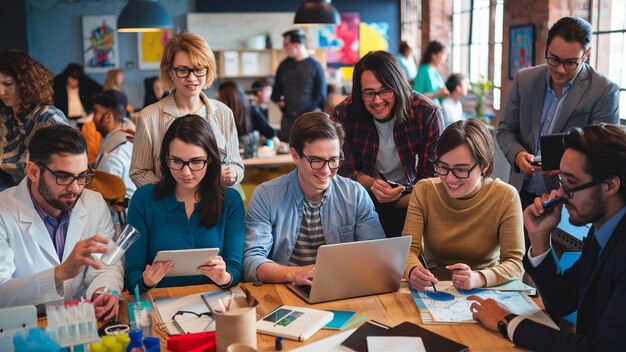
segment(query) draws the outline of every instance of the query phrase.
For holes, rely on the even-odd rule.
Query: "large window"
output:
[[[620,95],[619,99],[621,123],[624,124],[626,119],[626,69],[624,64],[626,59],[626,0],[593,0],[592,5],[592,25],[594,29],[594,38],[592,44],[592,51],[590,61],[592,66],[620,86]]]
[[[502,43],[503,19],[503,8],[504,0],[453,0],[452,37],[450,59],[452,71],[467,74],[471,82],[487,79],[493,82],[493,109],[500,110],[501,89]]]
[[[406,41],[413,48],[413,52],[419,54],[421,46],[421,0],[401,0],[401,40]]]

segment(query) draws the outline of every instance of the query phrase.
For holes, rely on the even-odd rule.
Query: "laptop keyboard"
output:
[[[299,290],[300,289],[308,295],[310,295],[311,287],[310,285],[298,285]]]

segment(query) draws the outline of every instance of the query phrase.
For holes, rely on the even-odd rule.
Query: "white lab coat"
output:
[[[60,263],[51,238],[34,206],[28,190],[28,176],[18,186],[10,188],[0,193],[0,308],[27,304],[38,305],[60,300],[79,299],[82,295],[90,298],[96,289],[107,285],[121,292],[123,285],[123,265],[121,260],[114,266],[104,266],[100,271],[86,266],[78,276],[56,287],[54,280],[54,269]],[[71,212],[62,261],[65,261],[78,241],[98,234],[110,239],[114,237],[114,230],[109,210],[105,202],[99,193],[85,189]]]

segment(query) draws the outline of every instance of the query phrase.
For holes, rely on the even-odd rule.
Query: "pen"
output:
[[[425,268],[428,270],[428,266],[424,257],[423,253],[422,252],[419,256],[419,260],[420,262],[423,266]],[[438,292],[436,288],[434,283],[431,283],[432,286],[435,292]]]

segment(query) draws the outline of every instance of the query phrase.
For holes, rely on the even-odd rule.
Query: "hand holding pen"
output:
[[[420,291],[424,291],[428,286],[432,286],[436,293],[437,291],[435,284],[439,282],[437,278],[428,270],[428,266],[422,253],[418,257],[423,267],[416,266],[411,272],[409,279],[409,282],[412,287]]]

